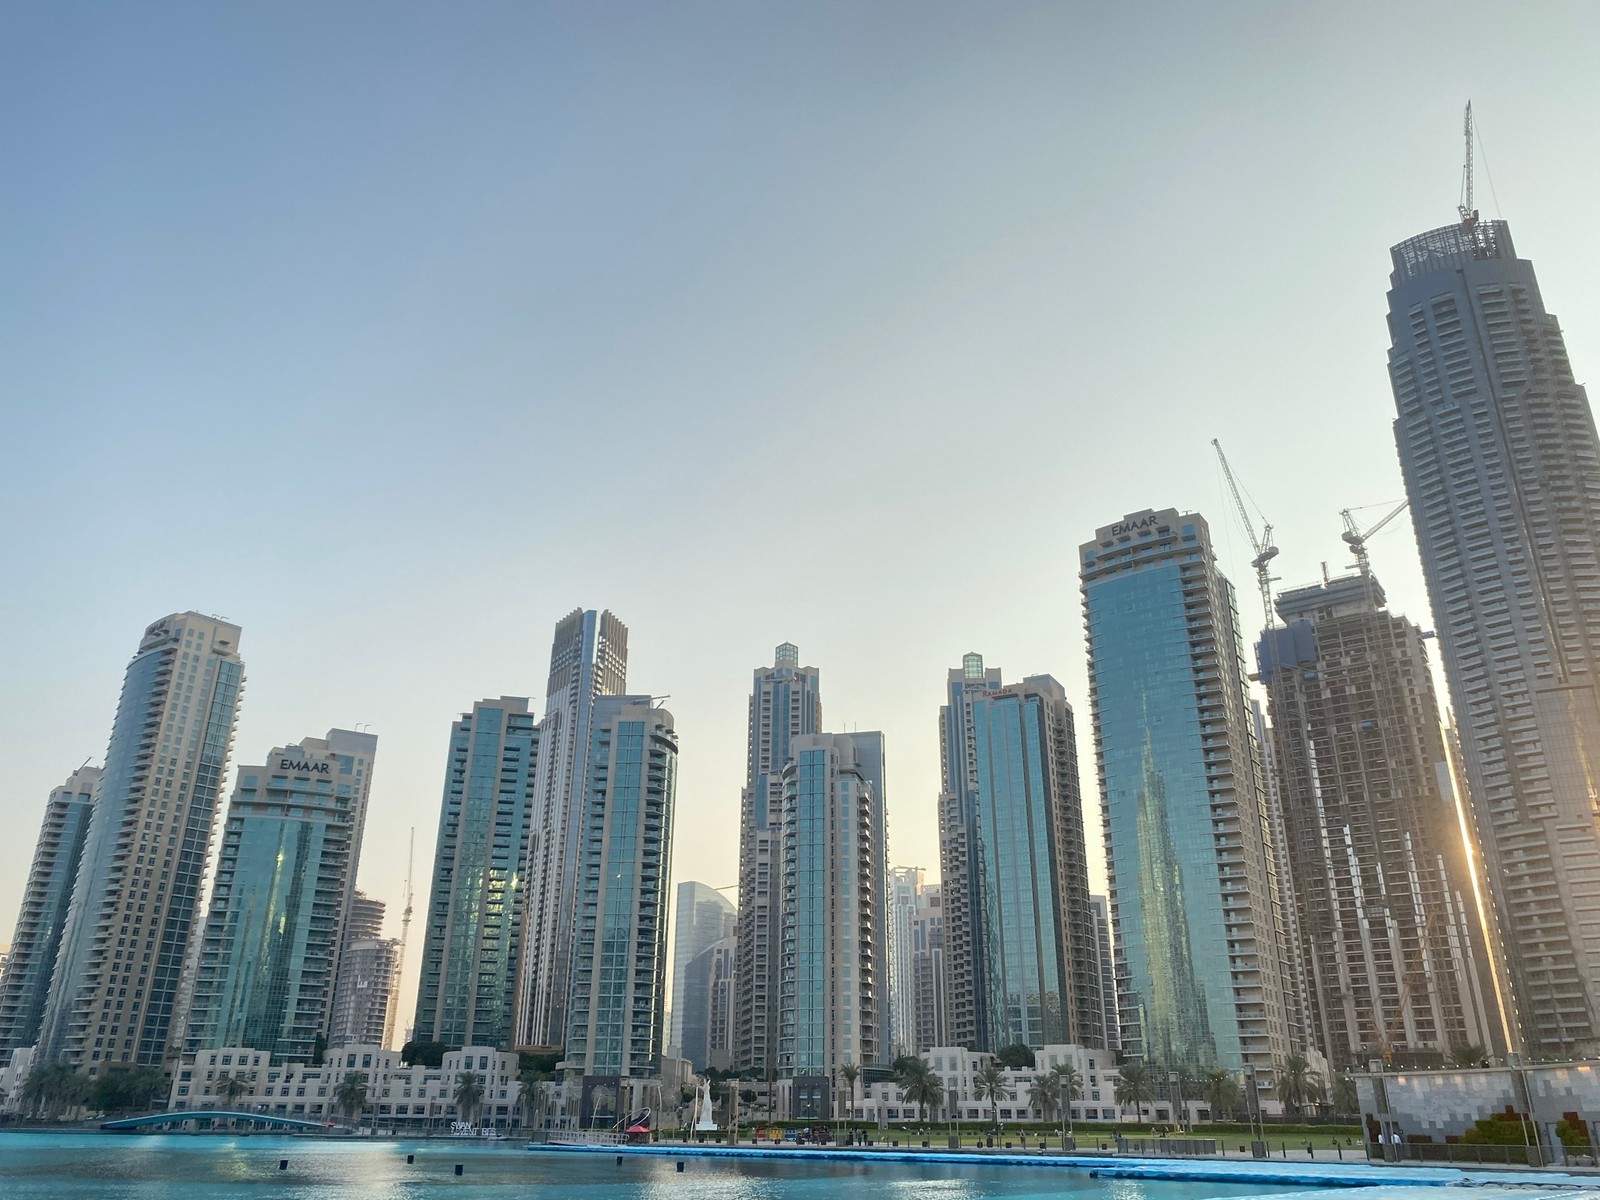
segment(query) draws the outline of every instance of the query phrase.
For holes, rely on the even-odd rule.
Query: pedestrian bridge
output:
[[[101,1130],[122,1131],[155,1126],[178,1124],[193,1120],[232,1120],[265,1126],[297,1130],[324,1131],[336,1127],[327,1123],[256,1113],[215,1110],[187,1110],[185,1111],[158,1113],[106,1122],[100,1125]]]

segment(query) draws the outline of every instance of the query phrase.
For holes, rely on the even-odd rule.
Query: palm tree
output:
[[[854,1063],[845,1063],[839,1067],[839,1075],[845,1089],[848,1093],[848,1099],[846,1105],[846,1119],[851,1120],[854,1115],[855,1091],[860,1071],[859,1065]]]
[[[1453,1048],[1450,1055],[1453,1064],[1459,1067],[1477,1067],[1483,1064],[1487,1056],[1487,1050],[1484,1045],[1476,1043],[1460,1045]]]
[[[368,1085],[366,1075],[360,1072],[350,1072],[345,1075],[335,1091],[334,1098],[337,1110],[348,1119],[358,1118],[366,1106],[368,1097]]]
[[[1069,1062],[1062,1062],[1051,1069],[1059,1081],[1059,1090],[1063,1121],[1063,1147],[1066,1139],[1071,1134],[1071,1104],[1082,1097],[1082,1078],[1076,1066]]]
[[[944,1086],[939,1075],[926,1068],[927,1064],[923,1063],[923,1071],[909,1073],[901,1082],[904,1098],[918,1106],[918,1120],[925,1120],[929,1110],[936,1108],[943,1103],[945,1096]]]
[[[1123,1065],[1114,1079],[1115,1098],[1120,1110],[1132,1105],[1135,1109],[1137,1121],[1143,1121],[1142,1108],[1144,1104],[1153,1103],[1155,1098],[1154,1080],[1148,1068],[1142,1063],[1135,1061]]]
[[[1029,1107],[1038,1109],[1042,1120],[1047,1121],[1061,1097],[1061,1080],[1054,1071],[1046,1071],[1036,1075],[1029,1089]]]
[[[979,1101],[990,1100],[994,1107],[994,1126],[999,1128],[998,1108],[1000,1100],[1009,1096],[1004,1075],[1000,1067],[991,1058],[974,1074],[974,1094]]]
[[[1319,1103],[1323,1095],[1323,1081],[1320,1073],[1311,1068],[1309,1061],[1304,1056],[1296,1054],[1284,1060],[1279,1069],[1277,1083],[1278,1096],[1281,1102],[1297,1116],[1305,1105]]]
[[[536,1109],[542,1113],[545,1098],[550,1082],[550,1074],[534,1066],[526,1066],[519,1073],[519,1104],[521,1108],[524,1126],[533,1128]]]
[[[1360,1112],[1360,1104],[1358,1092],[1354,1079],[1347,1072],[1336,1076],[1332,1091],[1332,1105],[1336,1113],[1345,1114],[1354,1114]]]
[[[90,1092],[90,1081],[68,1064],[56,1063],[30,1071],[22,1087],[21,1100],[36,1116],[52,1118],[60,1115],[62,1111],[82,1102]]]
[[[224,1075],[218,1082],[218,1094],[223,1104],[231,1108],[236,1105],[241,1097],[252,1090],[250,1085],[242,1075]]]
[[[484,1097],[484,1089],[479,1076],[470,1070],[458,1073],[453,1097],[459,1118],[470,1123],[477,1111]]]
[[[1208,1072],[1203,1080],[1203,1094],[1210,1108],[1213,1122],[1223,1120],[1225,1114],[1232,1115],[1236,1113],[1240,1093],[1237,1081],[1229,1071],[1218,1067]]]

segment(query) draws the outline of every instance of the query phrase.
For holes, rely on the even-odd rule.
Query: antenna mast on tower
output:
[[[1465,151],[1462,181],[1462,200],[1458,207],[1462,223],[1469,228],[1477,224],[1479,215],[1474,206],[1474,177],[1473,146],[1474,136],[1472,106],[1469,99],[1465,108],[1463,123]]]

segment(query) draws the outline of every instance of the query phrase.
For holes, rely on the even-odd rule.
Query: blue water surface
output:
[[[604,1155],[529,1153],[518,1143],[332,1140],[261,1136],[2,1133],[0,1137],[0,1200],[421,1200],[802,1200],[870,1194],[876,1200],[974,1200],[987,1197],[1098,1200],[1207,1200],[1283,1193],[1283,1185],[1091,1179],[1086,1171],[1039,1167],[830,1161],[824,1151],[800,1163],[688,1158],[680,1174],[673,1158]]]

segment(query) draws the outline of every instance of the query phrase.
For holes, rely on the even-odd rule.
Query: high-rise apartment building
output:
[[[286,1061],[311,1063],[329,1030],[336,972],[357,869],[358,824],[365,816],[377,745],[375,734],[333,729],[323,738],[308,738],[273,749],[263,764],[241,766],[224,825],[184,1042],[185,1053],[230,1046],[250,1046]]]
[[[735,962],[734,1064],[742,1070],[769,1079],[775,1077],[777,1062],[782,926],[782,867],[783,773],[795,737],[821,731],[820,672],[814,667],[801,667],[798,648],[789,642],[776,647],[773,667],[755,669],[749,708],[746,785],[741,794],[739,897]]]
[[[941,885],[927,883],[920,892],[912,926],[912,955],[913,1023],[910,1039],[913,1054],[924,1055],[934,1047],[947,1045],[946,996],[947,989]]]
[[[1107,896],[1095,894],[1089,898],[1094,920],[1096,941],[1096,964],[1100,982],[1100,994],[1102,1009],[1102,1024],[1106,1037],[1105,1049],[1120,1052],[1120,1020],[1117,1007],[1117,986],[1109,900]]]
[[[330,1047],[349,1045],[387,1045],[392,1038],[399,963],[399,940],[382,937],[386,903],[356,891],[346,921],[335,986],[328,1041]]]
[[[889,884],[882,789],[874,784],[883,760],[881,734],[809,734],[793,736],[783,778],[782,874],[784,894],[778,1057],[778,1075],[834,1077],[838,1067],[847,1064],[885,1064],[890,1061],[885,900]]]
[[[415,1040],[509,1048],[512,1038],[525,887],[521,873],[527,857],[541,739],[527,697],[482,699],[452,724],[424,936],[413,1031]]]
[[[712,946],[735,935],[738,908],[713,887],[693,880],[678,883],[673,914],[673,968],[668,1045],[692,1063],[697,1071],[704,1068],[705,1014],[699,993],[708,983],[702,980],[695,981],[696,996],[692,1000],[687,993],[691,963]],[[686,1022],[697,1030],[693,1038],[685,1034]]]
[[[593,706],[583,805],[579,819],[576,905],[563,1061],[584,1075],[635,1078],[658,1073],[665,1044],[668,897],[678,749],[672,713],[653,705],[649,696],[598,697]]]
[[[1575,380],[1558,320],[1546,310],[1531,262],[1517,257],[1508,224],[1471,215],[1461,222],[1420,234],[1393,247],[1388,308],[1390,376],[1397,406],[1396,440],[1462,747],[1474,818],[1504,949],[1523,1048],[1534,1059],[1600,1053],[1600,837],[1600,547],[1600,443],[1586,392]]]
[[[1357,574],[1283,592],[1275,604],[1286,625],[1265,631],[1258,650],[1260,679],[1269,691],[1272,741],[1306,977],[1312,1042],[1338,1071],[1362,1068],[1374,1058],[1421,1066],[1447,1061],[1453,1049],[1501,1042],[1498,1018],[1490,1020],[1493,987],[1421,629],[1386,610],[1383,590],[1371,574]]]
[[[681,1000],[683,1016],[677,1054],[688,1061],[697,1073],[710,1068],[726,1070],[731,1061],[731,1045],[735,939],[731,935],[707,947],[685,964],[682,980]]]
[[[891,868],[887,909],[889,958],[887,975],[892,1014],[891,1028],[892,1034],[891,1057],[913,1053],[916,1027],[914,969],[914,925],[922,892],[925,886],[923,867]]]
[[[91,1077],[134,1066],[160,1066],[176,1048],[182,1029],[172,1027],[196,927],[205,867],[243,683],[238,626],[193,612],[165,617],[148,626],[127,669],[40,1034],[40,1062],[64,1061],[83,1067]]]
[[[1137,512],[1098,530],[1080,553],[1097,755],[1117,964],[1122,1053],[1169,1070],[1246,1069],[1265,1093],[1276,1065],[1292,1053],[1286,1006],[1287,956],[1263,776],[1253,731],[1235,594],[1215,563],[1206,522],[1197,514],[1168,510]]]
[[[1033,676],[1009,687],[973,653],[948,675],[949,702],[941,710],[941,756],[944,772],[940,830],[951,1030],[974,1050],[995,1051],[1018,1042],[1036,1048],[1049,1044],[1104,1045],[1104,1035],[1072,710],[1060,685],[1051,676]],[[967,957],[957,962],[952,937],[958,927]]]
[[[37,1043],[45,1006],[102,770],[85,765],[72,773],[64,784],[50,791],[8,958],[0,975],[0,1053]]]
[[[587,784],[587,755],[591,746],[591,716],[596,698],[621,695],[626,689],[627,627],[610,612],[575,610],[556,625],[547,684],[545,713],[540,723],[540,746],[533,814],[524,877],[526,887],[516,1014],[516,1041],[519,1048],[559,1048],[569,1027],[566,1012],[577,884],[578,825]]]

